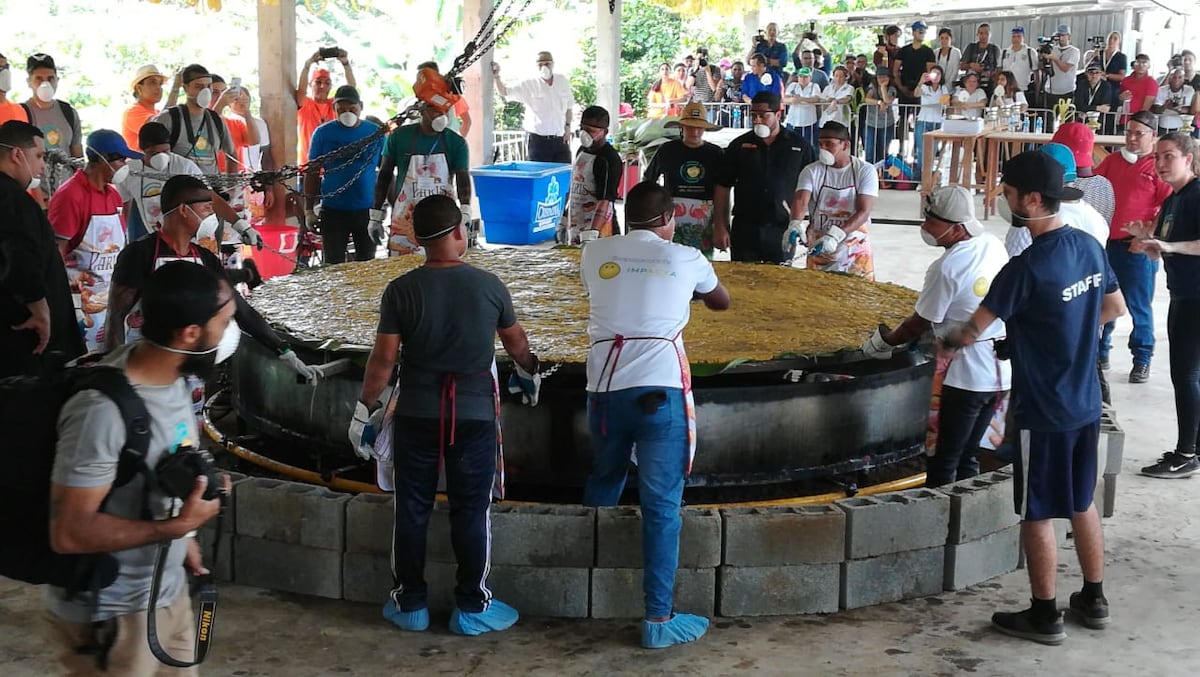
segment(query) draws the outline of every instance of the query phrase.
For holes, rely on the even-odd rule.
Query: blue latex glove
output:
[[[538,362],[535,356],[534,365],[534,371],[530,373],[514,362],[514,370],[508,381],[508,389],[510,393],[522,395],[522,403],[531,407],[536,406],[540,395],[541,377],[537,370]]]

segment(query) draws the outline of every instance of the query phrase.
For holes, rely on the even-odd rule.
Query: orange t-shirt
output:
[[[250,145],[246,141],[247,126],[243,120],[235,117],[225,116],[224,120],[229,131],[232,144],[235,149],[235,155],[239,160],[245,156],[244,150]],[[240,167],[233,168],[233,172],[248,168]]]
[[[122,116],[122,136],[130,149],[139,150],[138,134],[143,125],[159,113],[154,107],[138,101],[125,110]]]
[[[28,118],[24,110],[20,104],[11,102],[0,103],[0,124],[12,120],[16,120],[28,122]]]
[[[303,164],[308,161],[310,144],[313,132],[322,124],[334,119],[334,106],[332,100],[327,100],[323,102],[318,102],[306,96],[303,105],[299,107],[297,114],[299,127],[299,140],[300,144],[299,163]]]

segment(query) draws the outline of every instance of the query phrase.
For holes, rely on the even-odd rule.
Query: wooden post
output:
[[[270,152],[276,167],[295,164],[297,157],[297,110],[294,99],[294,88],[298,72],[296,66],[296,4],[292,2],[257,0],[257,21],[259,44],[259,87],[260,115],[267,124],[271,135]],[[274,204],[267,214],[267,223],[281,224],[286,217],[283,186],[276,186]]]
[[[621,53],[621,22],[622,0],[614,0],[614,10],[610,13],[609,0],[597,0],[596,49],[596,102],[576,102],[582,107],[594,104],[604,107],[610,114],[610,133],[619,126],[619,106],[621,102],[620,73]]]
[[[473,123],[467,137],[470,166],[477,166],[491,163],[495,123],[493,85],[491,71],[494,54],[490,51],[462,74],[465,94]],[[476,35],[483,21],[492,10],[494,0],[464,0],[463,15],[463,45]]]

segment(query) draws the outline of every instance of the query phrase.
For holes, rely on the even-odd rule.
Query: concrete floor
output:
[[[1024,572],[1018,571],[965,591],[825,616],[734,619],[717,618],[709,634],[694,645],[653,652],[639,649],[637,622],[524,618],[513,630],[490,637],[467,639],[449,635],[442,617],[425,634],[404,634],[381,621],[378,606],[286,595],[235,585],[224,586],[213,650],[202,672],[211,675],[393,675],[397,674],[656,675],[670,672],[712,675],[959,675],[1200,675],[1200,660],[1193,646],[1200,617],[1200,521],[1193,517],[1200,480],[1165,481],[1140,477],[1135,472],[1174,444],[1175,424],[1166,356],[1166,294],[1161,287],[1154,307],[1161,346],[1149,384],[1134,386],[1124,381],[1131,364],[1127,349],[1113,351],[1113,400],[1126,437],[1124,472],[1119,478],[1116,514],[1106,521],[1107,559],[1106,591],[1115,620],[1105,631],[1092,631],[1070,622],[1068,640],[1060,647],[1047,647],[996,634],[987,625],[992,611],[1026,606],[1029,593]],[[39,631],[40,592],[33,588],[0,580],[0,673],[9,677],[41,676],[55,671]],[[878,225],[872,228],[878,278],[917,287],[939,251],[922,244],[915,227]],[[1081,581],[1070,542],[1061,545],[1059,595],[1061,605]],[[916,216],[916,193],[884,192],[876,213]],[[1117,344],[1125,344],[1130,326],[1127,319],[1118,324]],[[1005,226],[992,221],[988,228],[1002,238]]]

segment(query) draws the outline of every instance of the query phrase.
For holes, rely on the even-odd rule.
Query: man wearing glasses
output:
[[[539,162],[570,163],[572,159],[569,144],[574,103],[569,80],[564,76],[556,76],[553,69],[555,60],[549,51],[541,51],[537,56],[538,77],[525,80],[511,87],[506,87],[501,79],[499,64],[493,63],[492,69],[495,86],[500,95],[525,106],[523,126],[528,136],[528,160]]]
[[[309,160],[309,151],[312,134],[320,125],[335,119],[334,104],[330,97],[332,82],[330,71],[326,68],[319,68],[313,72],[312,80],[308,82],[311,93],[305,94],[305,84],[308,80],[309,68],[327,58],[322,55],[323,50],[319,50],[306,60],[299,75],[295,96],[299,129],[300,153],[297,162],[304,163]],[[338,49],[336,59],[342,64],[347,84],[356,88],[356,80],[345,50]]]
[[[786,263],[792,256],[783,248],[783,236],[790,220],[804,218],[799,214],[792,215],[792,203],[801,169],[817,159],[812,146],[799,135],[780,125],[781,99],[776,93],[759,91],[751,101],[749,113],[753,129],[733,140],[725,150],[723,171],[714,194],[714,248],[731,251],[733,261]],[[729,218],[730,193],[736,186],[737,192],[732,227]]]

